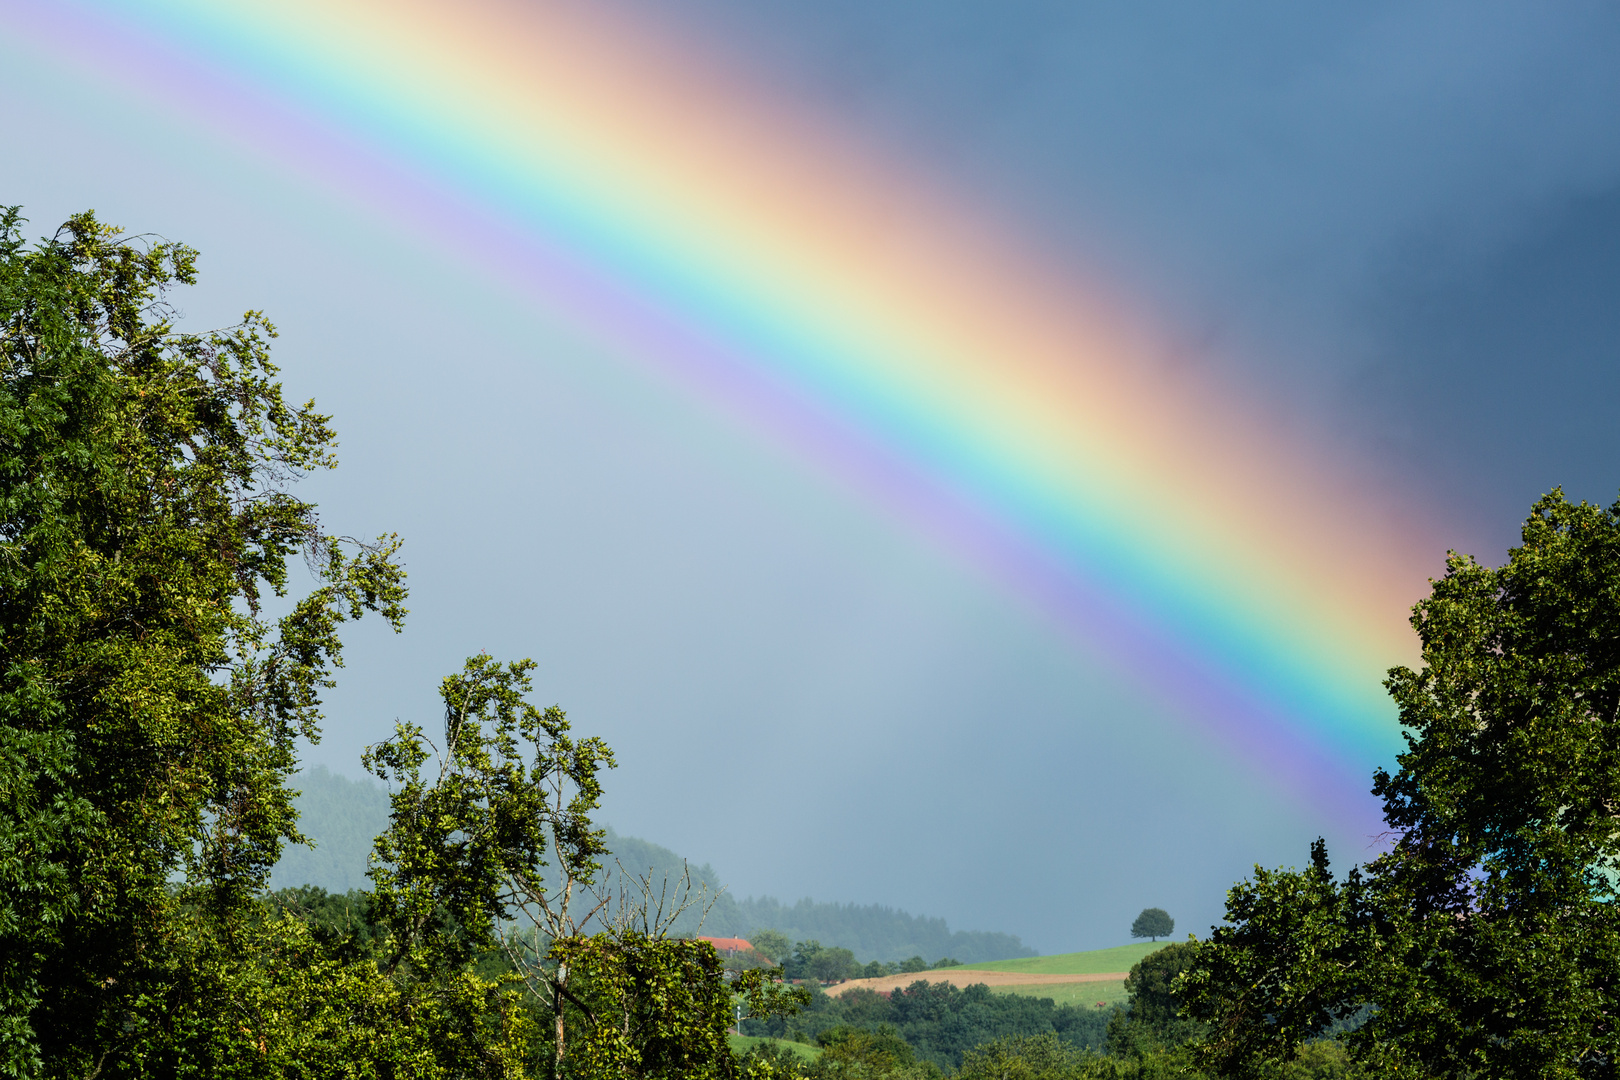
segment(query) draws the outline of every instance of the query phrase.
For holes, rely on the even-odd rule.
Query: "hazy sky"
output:
[[[947,917],[955,928],[1016,932],[1044,952],[1119,944],[1140,907],[1162,905],[1193,931],[1218,919],[1224,890],[1254,863],[1298,864],[1323,830],[1341,863],[1366,852],[1367,835],[1337,835],[1204,745],[1059,629],[902,522],[711,405],[573,339],[417,241],[254,150],[43,54],[9,45],[0,72],[0,202],[22,204],[38,234],[78,208],[201,248],[202,285],[179,299],[194,326],[226,323],[250,306],[272,315],[288,391],[336,414],[343,468],[310,484],[335,532],[404,534],[414,597],[405,636],[358,626],[315,761],[358,776],[358,753],[400,717],[433,722],[437,681],[473,650],[538,659],[540,695],[619,750],[607,811],[614,826],[714,864],[737,892],[889,904]],[[619,5],[660,33],[683,38],[861,140],[915,165],[1146,313],[1184,362],[1267,396],[1387,485],[1428,502],[1458,547],[1498,561],[1533,498],[1554,485],[1607,503],[1620,487],[1620,95],[1620,14],[1611,4],[1153,4],[650,0]],[[17,7],[0,0],[0,42]]]

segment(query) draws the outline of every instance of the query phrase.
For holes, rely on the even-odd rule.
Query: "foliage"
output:
[[[198,919],[181,925],[189,934],[184,957],[158,993],[141,1000],[125,1020],[126,1060],[112,1075],[271,1080],[296,1077],[433,1078],[485,1078],[499,1080],[533,1071],[544,1030],[539,1019],[509,987],[464,968],[435,981],[390,979],[371,957],[344,958],[328,946],[307,922],[282,911],[228,939],[207,936],[208,924]]]
[[[601,868],[602,834],[588,817],[601,800],[600,770],[613,767],[612,752],[598,738],[573,739],[564,713],[554,706],[542,711],[526,701],[533,660],[502,665],[485,654],[467,660],[462,672],[443,680],[444,723],[442,751],[418,725],[400,723],[391,739],[365,752],[365,767],[394,785],[390,826],[377,840],[371,873],[378,919],[391,929],[401,959],[439,969],[464,964],[473,950],[496,947],[496,927],[520,912],[552,938],[576,937],[585,916],[575,906]],[[550,858],[562,872],[562,887],[548,890],[541,875]],[[438,774],[430,783],[422,774],[431,758]],[[589,911],[602,907],[583,897]]]
[[[605,934],[554,941],[550,954],[559,967],[573,972],[563,996],[563,1010],[575,1021],[566,1056],[560,1062],[564,1075],[590,1077],[720,1078],[738,1076],[738,1065],[725,1038],[736,994],[745,997],[752,1015],[773,1015],[794,1009],[802,997],[760,971],[746,973],[728,985],[715,950],[708,943],[684,939],[655,939],[631,931],[620,935]]]
[[[373,866],[374,892],[333,895],[313,887],[262,893],[283,843],[301,841],[288,784],[300,739],[318,739],[321,697],[340,658],[339,625],[374,610],[398,629],[406,596],[393,536],[364,545],[322,533],[314,507],[290,492],[304,472],[334,465],[328,418],[285,402],[266,348],[274,329],[254,312],[237,328],[200,336],[175,332],[162,290],[194,279],[194,253],[180,245],[130,241],[83,215],[34,250],[23,247],[15,210],[0,215],[0,1075],[12,1077],[507,1078],[553,1071],[568,1076],[738,1075],[723,1033],[738,992],[761,1016],[791,1010],[803,996],[754,971],[728,984],[709,945],[663,940],[663,909],[618,905],[603,936],[580,938],[572,902],[596,885],[602,834],[590,821],[612,753],[597,739],[574,739],[561,712],[527,704],[529,662],[502,666],[480,655],[444,683],[444,747],[406,724],[367,763],[397,785]],[[580,965],[577,998],[603,1006],[604,1025],[584,1024],[572,1058],[563,1041],[569,963]],[[307,593],[262,609],[290,591],[289,558],[302,554],[314,583]],[[507,933],[514,913],[547,935]],[[538,872],[549,864],[563,888],[549,893]]]
[[[748,1077],[777,1078],[798,1078],[806,1076],[811,1062],[801,1053],[789,1044],[771,1040],[759,1040],[740,1055],[739,1067]]]
[[[1556,490],[1537,502],[1506,564],[1492,570],[1456,553],[1412,617],[1424,651],[1421,671],[1393,668],[1387,682],[1409,741],[1396,772],[1374,776],[1394,842],[1388,853],[1336,880],[1319,840],[1307,871],[1261,871],[1228,894],[1227,926],[1218,929],[1183,984],[1190,1008],[1215,1026],[1202,1058],[1238,1075],[1290,1057],[1295,1047],[1360,1013],[1365,1022],[1344,1037],[1353,1057],[1380,1076],[1586,1077],[1615,1075],[1620,1042],[1613,1006],[1620,992],[1620,907],[1615,902],[1620,846],[1620,509],[1570,503]]]
[[[1174,919],[1162,908],[1147,908],[1142,911],[1133,922],[1131,929],[1131,936],[1136,938],[1147,937],[1155,941],[1160,937],[1167,937],[1174,931]]]
[[[1108,1055],[1075,1049],[1052,1035],[1001,1038],[967,1053],[958,1076],[962,1080],[1162,1080],[1199,1080],[1210,1075],[1195,1068],[1189,1048],[1155,1050],[1140,1054]],[[1294,1058],[1263,1073],[1264,1080],[1349,1080],[1360,1075],[1352,1071],[1342,1044],[1329,1040],[1305,1044]]]
[[[794,980],[815,980],[822,983],[831,983],[858,978],[873,978],[945,968],[963,966],[961,961],[946,956],[930,965],[919,955],[903,961],[887,964],[875,960],[863,965],[858,963],[853,953],[848,949],[824,946],[817,940],[796,942],[781,963],[784,977]],[[786,939],[784,935],[772,930],[765,930],[773,945]]]
[[[885,907],[803,901],[785,905],[769,897],[737,899],[722,891],[720,877],[710,865],[692,865],[670,849],[604,827],[604,842],[613,858],[605,858],[601,883],[607,891],[616,887],[620,862],[629,874],[675,881],[689,870],[699,888],[706,888],[714,903],[707,913],[692,908],[670,928],[673,935],[740,936],[753,942],[759,928],[774,927],[787,938],[787,951],[771,959],[782,960],[796,940],[814,940],[849,949],[864,961],[875,960],[893,965],[908,956],[953,956],[974,964],[1000,958],[1034,955],[1015,935],[951,930],[942,919],[917,916]],[[388,796],[373,783],[356,782],[318,768],[301,773],[294,781],[303,791],[292,800],[300,813],[300,830],[318,841],[314,851],[294,846],[285,851],[271,878],[278,887],[311,883],[337,892],[363,886],[372,836],[387,824]]]
[[[780,967],[756,949],[740,949],[732,952],[722,958],[723,967],[728,971],[735,972],[741,972],[749,970]]]
[[[1050,1033],[1031,1036],[1010,1036],[991,1041],[965,1053],[961,1070],[957,1074],[960,1080],[1064,1080],[1083,1075],[1089,1055]]]
[[[905,989],[885,994],[862,988],[835,995],[815,993],[806,1009],[795,1017],[744,1021],[744,1034],[816,1038],[829,1029],[845,1025],[874,1031],[888,1023],[913,1048],[918,1060],[950,1069],[959,1067],[964,1053],[985,1042],[1006,1036],[1051,1033],[1078,1047],[1102,1046],[1113,1010],[1055,1005],[1049,999],[992,992],[980,983],[962,990],[948,983],[915,982]]]
[[[743,1059],[743,1067],[774,1077],[806,1078],[810,1080],[941,1080],[945,1074],[934,1063],[918,1060],[911,1045],[889,1024],[870,1029],[840,1024],[823,1032],[817,1040],[823,1053],[808,1062],[783,1044],[754,1046]]]
[[[376,610],[398,629],[405,593],[393,537],[363,546],[322,533],[314,507],[289,493],[301,474],[334,465],[330,422],[312,407],[286,404],[267,353],[271,324],[251,311],[236,328],[203,335],[176,333],[163,290],[195,279],[195,253],[181,245],[125,239],[87,214],[72,218],[52,240],[26,249],[15,209],[0,214],[0,809],[0,1069],[13,1075],[119,1073],[137,1042],[134,1031],[185,970],[195,921],[208,920],[214,936],[233,937],[285,840],[299,839],[284,780],[294,769],[297,738],[317,738],[320,698],[340,657],[339,624]],[[301,552],[317,583],[278,620],[263,615],[262,599],[289,590],[288,558]]]
[[[787,935],[772,929],[759,929],[750,933],[747,939],[757,952],[773,962],[780,963],[792,954],[793,944]]]
[[[849,949],[858,957],[892,963],[914,955],[929,957],[956,957],[970,964],[999,959],[1034,956],[1037,951],[1023,944],[1016,935],[979,931],[951,931],[944,919],[914,915],[884,906],[816,902],[806,898],[790,905],[769,897],[734,899],[724,896],[705,922],[707,933],[747,937],[754,928],[773,927],[795,940],[814,940]]]
[[[823,1032],[817,1039],[824,1052],[808,1070],[808,1075],[816,1079],[839,1080],[843,1078],[886,1077],[896,1080],[930,1080],[944,1076],[941,1070],[931,1062],[918,1061],[912,1048],[891,1025],[881,1024],[874,1029],[839,1026]]]
[[[813,979],[826,984],[858,976],[860,970],[853,953],[848,949],[822,946],[819,941],[811,940],[796,943],[792,953],[783,963],[783,973],[786,978],[798,980]]]
[[[439,980],[499,945],[530,1004],[549,1014],[552,1069],[556,1076],[728,1077],[737,1067],[725,1038],[736,995],[743,994],[753,1015],[768,1016],[794,1010],[805,995],[781,987],[775,972],[751,971],[727,983],[719,956],[708,942],[666,938],[665,932],[687,903],[680,896],[668,910],[645,879],[638,902],[604,893],[599,887],[604,832],[590,821],[601,795],[600,770],[613,767],[613,754],[598,738],[575,739],[563,711],[529,705],[531,660],[502,665],[481,654],[440,686],[445,715],[442,750],[417,726],[400,723],[392,739],[366,752],[366,766],[394,785],[390,827],[377,841],[372,871],[374,917],[391,931],[387,969]],[[592,936],[582,932],[592,918],[608,929]],[[437,767],[433,780],[423,776],[430,758]],[[498,929],[515,918],[522,922],[503,934]]]
[[[275,891],[267,895],[263,903],[272,914],[288,914],[303,923],[314,940],[329,954],[346,960],[375,955],[382,948],[386,936],[384,928],[375,919],[371,894],[355,889],[343,894],[331,893],[314,885]]]
[[[868,978],[877,978],[894,975],[963,966],[962,961],[949,957],[942,958],[930,964],[920,956],[913,956],[903,961],[887,964],[877,961],[872,961],[863,966],[858,966],[851,977]]]
[[[1175,979],[1193,965],[1197,956],[1198,945],[1189,942],[1170,945],[1145,957],[1133,966],[1124,984],[1130,1003],[1128,1009],[1115,1014],[1110,1022],[1108,1044],[1111,1051],[1117,1055],[1141,1057],[1151,1049],[1177,1047],[1204,1035],[1204,1025],[1183,1017],[1175,987]]]

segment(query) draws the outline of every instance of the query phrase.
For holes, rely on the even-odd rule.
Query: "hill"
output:
[[[318,766],[293,778],[302,793],[292,801],[300,814],[300,828],[316,842],[316,847],[288,846],[271,873],[270,886],[273,890],[311,883],[334,893],[368,888],[367,861],[374,838],[387,826],[389,815],[388,792],[377,782],[351,780]]]
[[[1127,972],[1140,959],[1174,942],[1167,941],[1137,943],[1106,949],[1064,954],[1018,958],[969,964],[974,970],[1012,972],[1035,974],[1094,974]]]
[[[771,896],[737,898],[721,891],[722,879],[711,865],[689,865],[694,884],[720,895],[700,927],[697,910],[689,912],[675,926],[676,933],[747,937],[758,929],[776,929],[795,941],[816,940],[826,946],[850,949],[860,961],[898,962],[917,955],[931,961],[950,956],[966,963],[1034,954],[1016,935],[979,931],[952,931],[943,918],[914,915],[888,906],[820,902],[807,898],[788,905]],[[316,842],[316,848],[288,847],[271,875],[271,888],[311,884],[339,893],[368,887],[365,872],[373,838],[386,826],[389,811],[387,790],[374,781],[349,779],[317,766],[293,780],[303,792],[293,801],[301,813],[300,828]],[[621,835],[609,828],[608,843],[627,873],[652,876],[655,884],[680,875],[683,858],[670,849],[633,837]]]

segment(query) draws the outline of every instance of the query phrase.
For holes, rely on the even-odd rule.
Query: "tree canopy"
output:
[[[1422,668],[1392,668],[1387,683],[1408,739],[1395,772],[1377,771],[1374,782],[1393,841],[1387,853],[1337,879],[1320,840],[1305,871],[1261,871],[1228,894],[1227,925],[1217,929],[1182,986],[1192,1012],[1213,1025],[1203,1060],[1240,1076],[1287,1057],[1304,1041],[1354,1025],[1345,1038],[1355,1057],[1380,1076],[1596,1077],[1616,1074],[1620,1043],[1614,1003],[1620,996],[1620,667],[1620,508],[1571,503],[1557,490],[1537,501],[1506,564],[1492,568],[1455,553],[1411,619],[1422,643]]]
[[[301,745],[320,738],[321,696],[341,662],[340,626],[371,611],[400,629],[406,595],[396,536],[363,543],[324,532],[316,508],[292,490],[309,471],[335,467],[333,430],[324,414],[286,402],[267,348],[275,329],[255,311],[234,327],[202,335],[177,331],[164,291],[195,280],[195,253],[182,245],[125,236],[82,214],[35,248],[25,246],[16,209],[0,212],[0,1077],[138,1077],[737,1077],[724,1032],[739,993],[758,1017],[790,1010],[803,997],[752,971],[729,983],[711,946],[665,938],[666,923],[622,894],[607,934],[583,935],[570,902],[590,903],[604,834],[590,821],[612,753],[599,739],[574,737],[561,710],[528,704],[530,661],[504,665],[480,655],[443,683],[443,744],[408,723],[369,756],[373,769],[393,783],[390,824],[375,846],[374,893],[338,898],[313,890],[263,893],[283,844],[302,842],[289,786]],[[292,559],[303,559],[310,585],[294,597]],[[546,866],[565,883],[548,892]]]
[[[0,808],[0,951],[8,957],[0,994],[0,1063],[14,1074],[36,1073],[49,1060],[91,1073],[115,1044],[137,1042],[145,1025],[165,1023],[157,988],[173,981],[166,967],[189,909],[206,908],[222,927],[232,927],[263,884],[284,840],[299,839],[285,781],[296,765],[295,740],[318,738],[320,695],[340,659],[339,624],[373,610],[398,628],[406,596],[392,536],[360,545],[322,532],[314,506],[290,493],[300,475],[335,465],[329,418],[284,400],[267,353],[274,327],[253,311],[236,327],[204,335],[176,333],[163,290],[195,279],[195,253],[182,245],[123,238],[88,215],[73,218],[52,240],[28,250],[20,238],[21,217],[14,208],[0,216]],[[265,595],[286,596],[292,556],[306,561],[317,584],[276,620],[262,614]]]
[[[1163,908],[1147,908],[1140,913],[1132,924],[1131,933],[1133,937],[1148,937],[1155,941],[1161,936],[1167,937],[1174,932],[1174,920]]]

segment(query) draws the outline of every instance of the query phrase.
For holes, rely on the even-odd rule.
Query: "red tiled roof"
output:
[[[744,950],[752,950],[753,946],[744,939],[700,936],[699,940],[709,941],[717,951],[724,953],[731,953]]]

